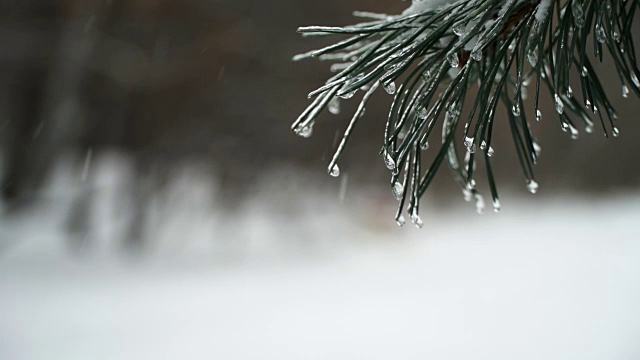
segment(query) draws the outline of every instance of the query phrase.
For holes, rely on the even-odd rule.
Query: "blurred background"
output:
[[[495,168],[504,211],[479,216],[444,169],[423,202],[424,229],[398,228],[393,219],[396,205],[388,185],[388,171],[378,153],[390,96],[378,93],[347,147],[338,179],[326,176],[326,167],[357,100],[343,103],[342,116],[322,115],[310,140],[295,136],[288,127],[307,104],[307,93],[322,84],[329,75],[328,64],[290,61],[293,55],[327,44],[327,39],[302,39],[294,30],[303,25],[345,25],[358,21],[350,15],[355,9],[399,14],[407,5],[399,0],[372,3],[363,1],[99,0],[0,0],[0,359],[254,359],[391,359],[543,359],[640,359],[640,261],[640,171],[635,167],[640,149],[637,98],[622,99],[621,86],[606,59],[599,69],[619,112],[621,137],[607,140],[599,130],[573,141],[560,127],[548,98],[542,106],[543,121],[531,126],[543,148],[536,174],[541,187],[536,197],[528,193],[507,131],[495,140]]]

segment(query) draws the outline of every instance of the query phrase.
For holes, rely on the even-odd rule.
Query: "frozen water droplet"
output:
[[[339,95],[341,98],[347,100],[353,98],[356,92],[355,90],[353,91],[351,91],[351,92]]]
[[[613,31],[611,35],[613,40],[616,42],[620,42],[620,35],[615,31]]]
[[[532,143],[533,147],[536,157],[540,157],[539,156],[542,150],[542,147],[537,143],[539,142],[533,141]]]
[[[393,194],[396,199],[397,200],[401,200],[404,192],[404,188],[402,184],[399,182],[395,182],[395,183],[392,188],[392,190]]]
[[[396,86],[395,82],[392,81],[388,83],[383,85],[384,88],[387,93],[391,95],[395,94],[396,90]]]
[[[472,179],[465,185],[468,190],[474,190],[477,184],[475,180],[473,179]]]
[[[598,111],[598,107],[594,104],[592,108],[593,113],[597,113]]]
[[[420,216],[418,215],[417,211],[414,211],[411,216],[411,219],[413,223],[416,227],[420,229],[423,227],[424,223]]]
[[[585,132],[589,134],[593,133],[593,126],[589,125],[585,127]]]
[[[406,221],[403,215],[401,215],[396,219],[396,223],[399,227],[403,227],[405,225]]]
[[[425,107],[421,107],[418,110],[417,114],[420,119],[426,119],[428,115],[428,112],[426,108]]]
[[[540,110],[538,110],[540,109],[536,110],[536,121],[541,121],[542,117],[542,114]]]
[[[480,148],[482,150],[486,150],[487,148],[487,144],[485,140],[484,139],[481,143]]]
[[[426,82],[429,82],[431,79],[431,74],[430,70],[428,70],[422,73],[423,80]]]
[[[495,152],[493,148],[494,147],[489,147],[489,149],[487,150],[487,154],[490,158],[491,157],[493,156]]]
[[[335,177],[341,176],[340,175],[340,170],[338,166],[339,165],[334,165],[333,167],[329,169],[329,172],[330,176]]]
[[[588,98],[585,103],[585,106],[588,108],[592,107],[590,106],[592,105],[590,100]]]
[[[340,99],[337,97],[335,97],[331,99],[328,105],[328,109],[330,113],[336,115],[340,114]]]
[[[537,46],[536,48],[528,52],[527,58],[529,63],[532,66],[530,67],[535,67],[538,61],[538,53]]]
[[[464,146],[468,148],[469,147],[473,144],[474,140],[474,138],[472,137],[468,137],[467,135],[464,140]]]
[[[463,36],[465,33],[465,25],[463,24],[457,24],[453,29],[454,34],[458,36]]]
[[[462,189],[463,195],[463,197],[465,202],[469,202],[473,199],[473,195],[471,191],[469,189],[465,188]]]
[[[614,126],[612,129],[612,134],[614,138],[615,136],[615,138],[619,137],[619,130],[618,128]]]
[[[519,117],[521,113],[519,105],[517,104],[518,103],[514,104],[512,108],[512,112],[514,116]]]
[[[561,124],[561,130],[564,132],[568,132],[569,128],[568,124],[564,121],[562,121]]]
[[[534,180],[532,179],[527,181],[527,187],[529,192],[533,194],[536,194],[539,188],[539,184]]]
[[[555,107],[558,114],[563,114],[564,110],[564,105],[561,99],[557,94],[554,95],[555,103]]]
[[[568,98],[572,98],[574,93],[573,92],[572,88],[570,87],[572,86],[568,86],[566,94]]]
[[[632,73],[631,75],[631,79],[634,84],[636,87],[640,87],[640,82],[635,74],[636,73]]]
[[[421,147],[421,150],[425,151],[429,149],[430,145],[428,141],[426,141],[422,143],[420,149]]]
[[[622,95],[624,98],[628,98],[629,97],[629,93],[630,93],[629,89],[626,84],[622,86]]]
[[[500,202],[498,198],[494,198],[496,199],[493,199],[493,206],[494,212],[499,213],[501,209],[501,205]]]
[[[451,67],[456,68],[459,66],[459,62],[458,55],[456,54],[450,54],[447,58],[448,61],[451,66]]]
[[[392,156],[387,152],[385,156],[384,160],[386,167],[390,170],[395,170],[396,168],[396,163]]]
[[[471,58],[475,61],[481,61],[483,56],[482,51],[481,49],[474,49],[471,53]]]
[[[581,72],[581,76],[583,77],[587,77],[588,73],[588,71],[586,67],[584,66],[583,65]]]
[[[600,25],[596,25],[595,32],[596,38],[598,42],[603,43],[606,41],[606,34],[604,28]]]
[[[474,196],[475,200],[475,204],[476,210],[478,213],[479,214],[483,214],[485,209],[485,202],[483,196],[478,193],[477,192]]]
[[[570,124],[568,124],[571,135],[571,137],[573,140],[577,140],[579,136],[579,132],[575,127]]]
[[[312,124],[308,124],[296,130],[296,133],[300,136],[304,138],[310,138],[313,132],[313,128]]]

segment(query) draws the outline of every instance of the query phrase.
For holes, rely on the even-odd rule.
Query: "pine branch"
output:
[[[312,58],[333,62],[331,69],[335,74],[322,86],[309,94],[312,103],[291,126],[294,131],[304,137],[310,136],[318,115],[326,108],[334,114],[339,113],[341,99],[351,99],[359,89],[366,91],[329,165],[328,172],[333,176],[339,176],[338,163],[347,143],[371,96],[380,86],[394,96],[386,123],[381,154],[391,174],[391,188],[399,203],[396,220],[399,225],[404,225],[403,209],[405,205],[414,224],[421,228],[422,222],[419,215],[420,200],[445,160],[468,201],[474,200],[478,211],[484,211],[484,199],[476,188],[475,171],[476,157],[484,159],[494,211],[500,211],[500,202],[491,163],[494,151],[491,145],[496,112],[499,103],[507,108],[507,119],[520,164],[530,192],[535,193],[538,188],[533,171],[540,150],[523,109],[526,87],[535,81],[534,114],[538,122],[543,117],[538,105],[541,93],[553,99],[561,128],[575,139],[579,136],[578,126],[583,126],[586,132],[592,132],[596,125],[590,118],[596,115],[605,136],[618,136],[617,116],[591,60],[602,61],[606,50],[613,61],[625,98],[632,92],[640,97],[640,78],[631,28],[640,0],[470,0],[442,1],[439,7],[430,0],[414,1],[410,8],[398,16],[360,12],[353,15],[372,20],[346,27],[311,26],[298,29],[303,36],[324,36],[343,35],[348,37],[330,46],[295,56],[294,60]],[[442,126],[441,144],[433,160],[424,168],[421,157],[435,137],[434,129]],[[579,72],[580,99],[573,93],[571,71]],[[464,108],[467,91],[477,85],[478,91],[468,110]],[[457,129],[464,129],[464,150],[456,147]]]

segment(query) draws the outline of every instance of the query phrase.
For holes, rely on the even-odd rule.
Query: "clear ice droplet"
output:
[[[396,165],[395,161],[391,155],[387,152],[385,156],[384,161],[386,166],[389,170],[393,170],[396,169]]]
[[[456,54],[450,54],[447,59],[451,67],[456,68],[459,66],[459,62],[458,55]]]
[[[564,104],[558,94],[556,94],[554,95],[555,103],[555,107],[558,114],[563,114],[564,110]]]
[[[334,165],[333,167],[329,169],[329,173],[331,175],[329,176],[336,177],[340,176],[340,170],[338,165]]]
[[[396,86],[395,82],[391,81],[391,82],[384,84],[383,86],[386,92],[391,95],[395,94],[396,90]]]
[[[603,43],[606,41],[606,34],[604,28],[600,25],[596,25],[595,32],[596,38],[598,42]]]
[[[542,117],[542,114],[540,110],[538,110],[540,109],[536,110],[536,121],[539,121],[537,122],[541,121]]]
[[[403,227],[405,225],[406,221],[403,215],[401,215],[396,219],[396,223],[399,227]]]
[[[627,85],[623,85],[622,88],[622,94],[623,98],[628,98],[629,96],[629,92],[630,94],[629,87],[628,89]]]
[[[411,213],[411,219],[413,223],[416,227],[420,229],[423,227],[424,223],[423,221],[416,211],[413,211],[412,215]]]
[[[335,97],[331,99],[328,105],[328,109],[330,113],[336,115],[340,114],[340,99],[337,97]]]
[[[396,199],[397,200],[401,200],[404,192],[404,188],[402,184],[399,182],[395,182],[395,183],[392,188],[392,190],[393,194]]]
[[[514,116],[519,117],[521,113],[519,105],[517,104],[518,103],[514,104],[512,108],[512,112]]]
[[[534,180],[532,179],[527,181],[527,187],[529,192],[533,194],[536,194],[539,188],[539,184]]]

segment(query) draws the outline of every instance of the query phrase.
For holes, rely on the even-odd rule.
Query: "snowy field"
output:
[[[22,360],[179,359],[350,359],[640,359],[640,194],[621,194],[595,199],[576,197],[509,197],[500,214],[475,215],[472,206],[422,212],[426,227],[420,231],[410,226],[398,230],[391,219],[391,197],[382,199],[338,185],[313,187],[299,185],[286,174],[256,189],[254,195],[230,214],[216,206],[205,176],[187,172],[174,181],[171,211],[163,210],[152,216],[150,228],[155,229],[152,251],[138,259],[121,254],[112,240],[119,225],[108,206],[96,206],[93,217],[96,243],[79,256],[65,247],[65,234],[61,229],[70,196],[62,175],[53,180],[47,204],[25,215],[0,221],[0,359]],[[106,205],[116,192],[108,160],[97,168],[96,195]]]

